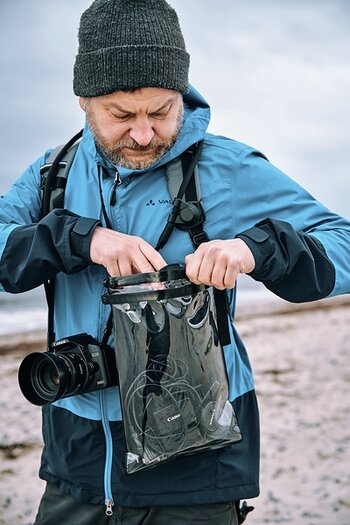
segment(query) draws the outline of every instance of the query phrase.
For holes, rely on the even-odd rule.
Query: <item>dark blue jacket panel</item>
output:
[[[52,211],[38,223],[18,227],[11,232],[8,238],[6,246],[2,256],[0,268],[0,281],[7,292],[17,293],[33,289],[51,279],[60,272],[68,274],[76,273],[87,267],[91,262],[89,254],[90,241],[95,228],[100,222],[95,219],[84,218],[65,210],[58,209]]]
[[[113,441],[113,471],[112,488],[115,505],[127,506],[186,505],[235,500],[256,497],[259,492],[259,432],[258,411],[254,390],[235,400],[233,404],[243,437],[241,442],[219,449],[181,457],[134,474],[126,474],[125,463],[126,449],[122,422],[110,422]],[[101,457],[104,453],[105,443],[101,422],[80,418],[66,410],[52,406],[43,407],[45,447],[39,476],[83,502],[104,503],[103,470],[101,466]],[[63,449],[66,455],[60,454]],[[245,416],[249,413],[249,419]]]
[[[266,219],[252,228],[238,235],[250,248],[254,256],[256,264],[254,271],[250,275],[256,280],[262,282],[270,290],[284,299],[293,302],[314,301],[328,296],[334,288],[335,280],[335,267],[327,255],[321,243],[311,235],[307,235],[303,232],[296,232],[290,224],[279,220]]]

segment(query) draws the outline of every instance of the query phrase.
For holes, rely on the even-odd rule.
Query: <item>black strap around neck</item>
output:
[[[105,223],[107,228],[112,229],[112,226],[106,210],[106,209],[103,196],[102,181],[103,172],[101,166],[98,166],[98,177],[99,189],[101,205],[102,212]]]

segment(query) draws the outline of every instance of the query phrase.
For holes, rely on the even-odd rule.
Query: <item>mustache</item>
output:
[[[152,151],[156,151],[160,148],[164,148],[164,142],[158,141],[152,141],[148,144],[143,146],[144,145],[139,145],[134,139],[130,138],[129,139],[116,143],[115,148],[118,152],[119,151],[124,148],[128,148],[136,151],[145,152]]]

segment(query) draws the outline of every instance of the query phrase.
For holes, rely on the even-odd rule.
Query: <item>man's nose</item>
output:
[[[131,129],[129,133],[130,137],[134,140],[141,146],[147,146],[151,141],[154,135],[154,132],[151,124],[148,119],[143,119],[135,122]]]

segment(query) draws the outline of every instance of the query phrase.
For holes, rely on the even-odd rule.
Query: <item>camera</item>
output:
[[[109,387],[117,384],[117,371],[114,352],[109,346],[102,346],[91,336],[85,333],[81,333],[70,337],[61,339],[52,343],[49,350],[45,352],[34,352],[25,357],[20,366],[18,376],[20,389],[27,400],[33,404],[40,406],[71,396],[82,394]]]

